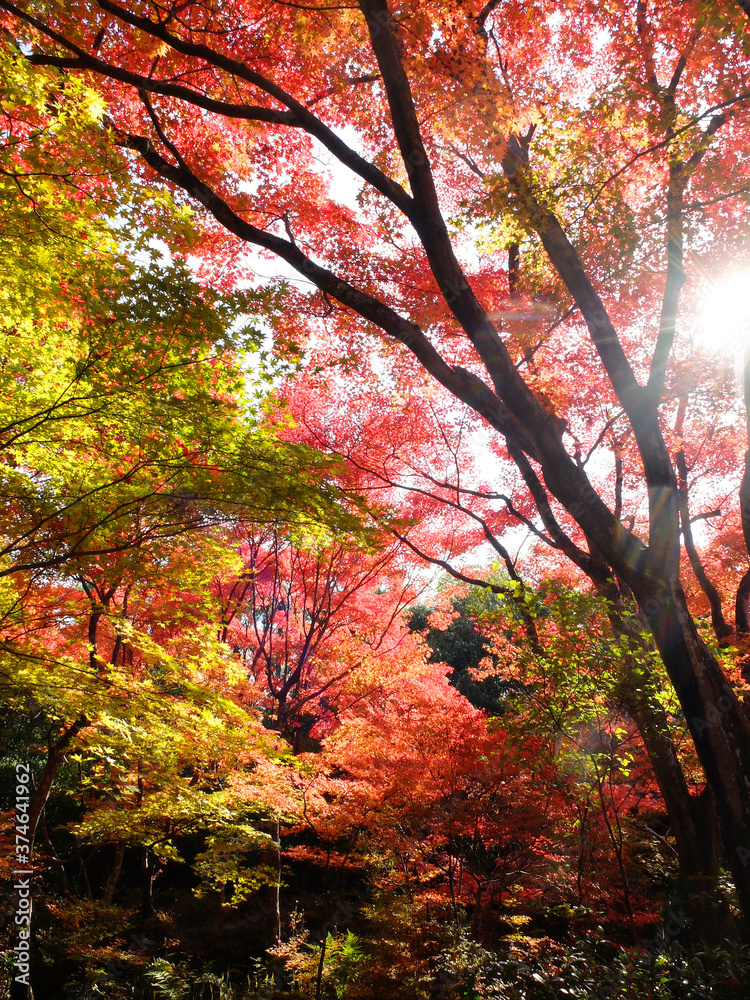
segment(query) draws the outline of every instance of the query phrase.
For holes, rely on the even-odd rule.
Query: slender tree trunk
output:
[[[116,850],[114,863],[106,882],[104,892],[102,897],[104,902],[111,904],[113,899],[114,892],[119,878],[126,850],[126,845],[121,842],[116,845]]]
[[[79,731],[87,725],[88,721],[84,716],[72,723],[49,749],[46,763],[38,779],[29,807],[28,837],[30,850],[29,859],[29,868],[32,860],[34,840],[41,816],[48,800],[55,779],[63,763],[66,750]],[[10,1000],[33,1000],[33,992],[31,986],[17,981],[14,974],[10,989]],[[29,919],[28,928],[31,934],[31,952],[33,956],[33,909],[31,904],[28,911]],[[29,875],[29,903],[32,904],[31,879]]]
[[[720,642],[728,637],[734,631],[724,618],[721,596],[707,574],[700,558],[693,538],[688,499],[688,468],[684,449],[680,449],[675,457],[679,479],[680,516],[685,550],[698,583],[709,601],[713,629],[717,638]],[[682,421],[677,420],[677,432],[682,434]],[[681,401],[681,412],[684,405]]]
[[[88,874],[88,864],[95,857],[99,850],[99,846],[95,846],[84,856],[82,850],[78,855],[81,878],[81,884],[83,887],[83,893],[79,888],[79,894],[85,894],[88,899],[93,901],[93,894]]]
[[[143,847],[141,851],[141,857],[140,861],[141,871],[141,914],[144,918],[152,916],[155,912],[153,904],[153,889],[154,867],[151,857],[151,852],[147,847]]]
[[[472,917],[471,930],[471,937],[476,941],[481,925],[482,888],[481,883],[478,883],[475,898],[474,912]]]
[[[738,635],[747,635],[750,631],[750,568],[742,577],[736,593],[735,606],[735,628]]]
[[[321,1000],[321,995],[323,976],[328,934],[326,933],[323,939],[319,961],[316,980],[316,985],[315,1000]]]
[[[57,870],[59,881],[59,889],[61,893],[69,896],[66,871],[64,863],[58,854],[49,836],[46,824],[46,819],[44,811],[42,811],[37,829],[41,840]]]
[[[49,750],[47,760],[36,784],[29,811],[29,839],[32,845],[41,814],[46,804],[55,779],[64,760],[64,755],[70,744],[80,730],[89,724],[85,717],[81,717],[64,730],[62,735]]]
[[[614,852],[619,874],[623,897],[630,927],[634,942],[637,946],[641,942],[636,925],[632,905],[630,884],[624,860],[622,829],[615,805],[611,802],[611,806],[614,816],[614,825],[610,817],[607,803],[604,791],[604,777],[600,772],[598,766],[595,765],[594,772],[601,814]]]
[[[273,928],[275,940],[280,941],[280,926],[281,922],[280,913],[281,862],[280,824],[280,820],[276,817],[274,833],[276,875],[274,887],[274,924]]]
[[[270,836],[270,842],[261,854],[260,863],[265,868],[274,872],[273,881],[263,888],[260,893],[259,905],[262,910],[266,929],[265,938],[269,945],[278,943],[280,939],[280,900],[281,866],[280,820],[276,818],[263,824],[259,827]]]
[[[587,841],[586,823],[587,815],[587,809],[580,818],[579,837],[579,846],[576,869],[576,878],[577,904],[580,908],[583,902],[583,878]]]
[[[746,551],[750,556],[750,449],[745,452],[744,463],[744,472],[739,491],[741,522]],[[744,575],[737,590],[735,606],[735,625],[737,633],[744,634],[750,633],[750,568]],[[750,446],[750,349],[746,348],[745,352],[743,370],[743,379],[744,401],[748,442]]]

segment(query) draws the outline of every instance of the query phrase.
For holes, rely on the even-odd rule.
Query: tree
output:
[[[311,316],[335,326],[355,354],[370,333],[399,378],[419,383],[426,374],[498,434],[534,505],[535,527],[618,605],[636,601],[677,692],[719,813],[726,855],[746,914],[750,911],[750,867],[744,863],[750,831],[750,731],[731,684],[697,630],[680,581],[680,515],[686,510],[671,451],[676,398],[694,395],[692,358],[678,321],[682,287],[709,253],[737,259],[744,234],[745,156],[740,136],[746,110],[748,61],[738,14],[683,3],[679,21],[667,5],[640,3],[574,13],[560,4],[542,10],[512,3],[388,7],[385,0],[360,0],[358,7],[169,3],[153,8],[133,2],[2,3],[7,25],[32,65],[57,68],[63,77],[83,75],[109,105],[105,125],[132,159],[135,174],[183,192],[206,209],[206,250],[222,263],[240,242],[277,255],[317,288],[305,307]],[[507,299],[518,291],[544,293],[560,317],[534,340],[509,326],[520,313]],[[315,168],[321,147],[364,183],[360,214],[340,204]],[[477,274],[459,262],[462,227],[466,244],[479,226],[495,250],[509,249],[507,269],[497,255]],[[647,505],[648,527],[637,529],[623,511],[621,461],[628,461],[627,474]],[[614,468],[587,471],[584,455],[607,444]],[[548,313],[530,303],[522,323]]]
[[[80,730],[94,723],[103,705],[86,697],[60,636],[83,620],[88,651],[75,650],[94,688],[106,681],[107,666],[120,663],[124,645],[115,629],[112,648],[103,657],[98,649],[105,623],[128,618],[128,599],[135,587],[166,585],[175,551],[192,560],[211,543],[211,532],[236,517],[251,514],[259,521],[335,524],[329,489],[321,489],[311,461],[280,442],[248,409],[242,369],[245,347],[256,339],[234,325],[245,296],[230,298],[199,289],[183,265],[140,272],[124,260],[109,261],[100,250],[67,272],[57,288],[53,280],[32,292],[22,283],[5,285],[11,304],[0,333],[5,354],[0,411],[1,564],[2,692],[7,705],[31,704],[50,716],[50,752],[32,810],[32,833],[63,757]],[[342,525],[352,526],[352,513],[341,506]],[[48,249],[50,265],[66,263]],[[48,670],[56,671],[56,684],[49,687]]]
[[[314,729],[318,738],[335,722],[335,708],[350,675],[373,657],[387,653],[401,640],[400,612],[414,597],[416,586],[396,560],[397,551],[393,543],[374,550],[345,535],[324,545],[303,534],[279,528],[269,530],[249,525],[235,533],[243,566],[239,575],[215,578],[212,585],[219,608],[220,636],[239,655],[246,678],[242,699],[263,708],[270,723],[287,737],[297,752]]]

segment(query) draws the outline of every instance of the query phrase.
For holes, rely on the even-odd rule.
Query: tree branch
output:
[[[227,105],[229,117],[298,126],[316,138],[342,163],[369,183],[408,216],[412,206],[412,200],[402,187],[354,151],[304,106],[267,78],[251,69],[241,62],[203,45],[185,41],[170,33],[165,25],[134,14],[110,0],[97,0],[98,6],[118,19],[158,39],[182,54],[203,60],[256,87],[286,107],[289,113],[250,106]],[[4,9],[78,57],[89,70],[129,84],[135,88],[176,97],[219,114],[225,114],[224,104],[198,94],[191,89],[134,74],[91,55],[40,19],[32,16],[8,0],[0,0],[0,9]]]

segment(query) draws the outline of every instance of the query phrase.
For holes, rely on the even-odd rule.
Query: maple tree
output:
[[[120,222],[106,224],[101,206],[61,180],[69,166],[59,149],[61,132],[76,129],[86,136],[101,109],[90,92],[56,95],[56,81],[35,79],[10,60],[7,65],[13,86],[7,88],[2,172],[3,240],[2,412],[0,419],[3,499],[3,575],[46,570],[118,552],[220,521],[242,504],[255,518],[305,520],[306,512],[327,509],[318,475],[305,496],[305,479],[316,465],[316,456],[282,447],[269,427],[264,429],[258,400],[246,386],[248,356],[258,352],[262,334],[248,316],[274,310],[270,298],[250,292],[228,294],[200,285],[182,260],[165,264],[147,244],[157,233],[149,227],[126,241],[121,232],[128,211],[135,212],[120,193]],[[94,164],[107,175],[117,169],[105,139]],[[50,126],[38,109],[56,99],[58,120]],[[255,382],[256,395],[274,375],[259,368]]]
[[[402,629],[398,620],[403,607],[412,602],[419,586],[398,559],[394,543],[372,549],[345,534],[324,544],[307,535],[279,528],[265,530],[257,525],[236,529],[234,541],[238,543],[242,569],[239,575],[213,580],[220,623],[220,638],[238,655],[247,679],[240,698],[263,709],[272,725],[287,736],[297,751],[308,736],[319,738],[335,724],[337,706],[352,676],[369,662],[398,648]]]
[[[182,541],[186,534],[205,536],[240,512],[269,520],[306,520],[327,508],[326,493],[310,485],[311,462],[292,473],[299,456],[274,445],[272,435],[242,426],[237,398],[243,380],[229,344],[221,345],[233,313],[196,298],[196,288],[178,266],[163,274],[123,277],[113,293],[81,304],[83,294],[94,296],[90,273],[71,275],[68,290],[80,310],[72,323],[64,300],[35,303],[53,314],[40,321],[20,310],[2,332],[6,355],[2,445],[3,537],[3,689],[7,703],[21,704],[30,696],[60,723],[31,813],[33,830],[56,772],[73,738],[104,709],[95,691],[82,692],[76,660],[88,662],[88,681],[95,689],[105,683],[107,666],[121,663],[127,647],[111,621],[128,622],[128,602],[137,586],[158,586],[159,575],[168,579],[175,551],[189,561],[198,558],[202,543]],[[60,641],[68,622],[86,621],[87,650],[67,651]],[[104,623],[110,624],[111,649],[103,656],[98,650]],[[50,690],[46,674],[53,663],[57,669],[56,685]],[[74,695],[68,699],[63,691],[67,682]]]

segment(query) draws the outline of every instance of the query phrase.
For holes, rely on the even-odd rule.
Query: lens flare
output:
[[[750,347],[750,272],[741,273],[737,272],[713,283],[698,316],[698,339],[706,346],[718,352],[740,354]]]

